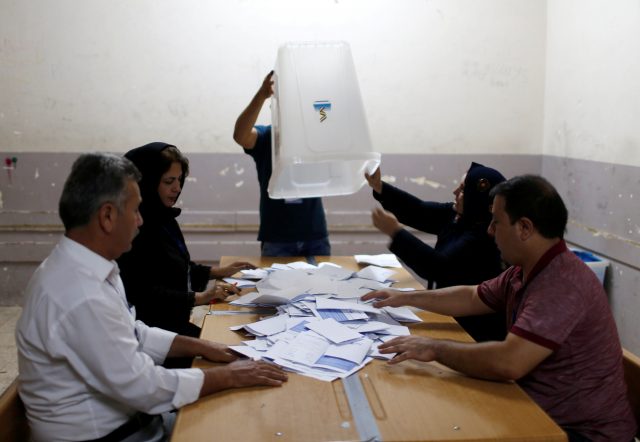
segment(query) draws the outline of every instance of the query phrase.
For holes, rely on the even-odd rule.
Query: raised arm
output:
[[[452,203],[440,203],[423,200],[407,192],[381,180],[379,176],[375,174],[366,178],[373,190],[373,196],[377,201],[381,203],[384,209],[394,214],[400,223],[428,233],[437,234],[442,227],[449,222],[454,215],[452,208]]]
[[[264,103],[273,93],[273,82],[272,77],[274,73],[272,70],[265,78],[259,89],[247,107],[240,115],[236,121],[233,137],[236,142],[245,149],[253,149],[257,140],[257,132],[254,126]]]

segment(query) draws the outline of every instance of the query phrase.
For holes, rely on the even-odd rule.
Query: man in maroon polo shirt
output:
[[[436,361],[471,376],[493,380],[514,380],[567,432],[570,441],[631,441],[636,431],[636,425],[627,397],[622,364],[622,349],[604,289],[593,272],[567,248],[563,238],[568,216],[565,205],[553,186],[542,177],[525,174],[502,183],[493,189],[492,221],[488,231],[494,236],[503,259],[512,266],[497,277],[476,286],[458,286],[438,290],[404,293],[388,290],[372,292],[364,296],[364,300],[378,298],[375,307],[409,305],[438,313],[456,316],[501,312],[506,315],[508,335],[504,341],[466,343],[415,336],[400,337],[379,346],[381,353],[397,353],[389,363],[397,363],[409,359]]]

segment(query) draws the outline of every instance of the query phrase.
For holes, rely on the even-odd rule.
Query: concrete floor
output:
[[[14,333],[16,324],[21,312],[21,307],[0,307],[0,395],[6,389],[17,376],[18,372],[17,357]]]

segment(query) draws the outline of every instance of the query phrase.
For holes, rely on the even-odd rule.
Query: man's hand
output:
[[[242,270],[253,269],[257,267],[249,262],[241,262],[234,262],[228,266],[216,268],[211,268],[210,275],[211,278],[220,278],[229,277],[233,275]]]
[[[230,363],[226,366],[207,368],[203,370],[205,377],[200,393],[200,397],[206,396],[215,392],[231,388],[237,388],[255,386],[280,386],[289,379],[287,375],[281,368],[263,361],[243,360],[239,360]]]
[[[382,188],[381,171],[379,167],[378,167],[375,172],[371,175],[369,175],[366,171],[365,173],[365,177],[369,185],[375,192],[379,194],[382,192]]]
[[[396,290],[387,289],[385,290],[379,290],[370,292],[362,296],[361,300],[365,301],[373,299],[378,299],[378,301],[374,302],[373,306],[377,308],[387,307],[385,306],[397,307],[407,305],[407,294]]]
[[[382,344],[378,348],[381,354],[386,354],[397,353],[389,362],[391,364],[396,364],[405,360],[412,359],[428,362],[432,361],[436,359],[436,353],[433,347],[437,344],[437,340],[426,337],[411,335],[413,336],[403,336],[395,338]]]
[[[263,361],[241,360],[229,364],[226,368],[230,369],[230,374],[233,388],[263,385],[270,386],[278,386],[287,381],[288,377],[286,373],[281,368]]]
[[[202,343],[202,347],[200,350],[201,355],[203,358],[212,362],[231,362],[237,360],[238,356],[229,349],[228,346],[220,343],[205,340],[201,339]]]
[[[403,225],[399,223],[395,215],[380,208],[375,208],[372,212],[372,221],[375,227],[383,233],[387,235],[391,238],[398,232],[403,229]]]
[[[272,78],[274,74],[273,70],[268,73],[258,91],[256,95],[265,100],[269,98],[273,95],[273,88],[274,82]]]

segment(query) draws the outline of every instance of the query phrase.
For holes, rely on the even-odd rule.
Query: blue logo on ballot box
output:
[[[324,122],[327,118],[327,114],[331,109],[331,102],[327,100],[321,100],[319,101],[314,101],[313,106],[315,111],[319,112],[320,118],[320,122]]]

